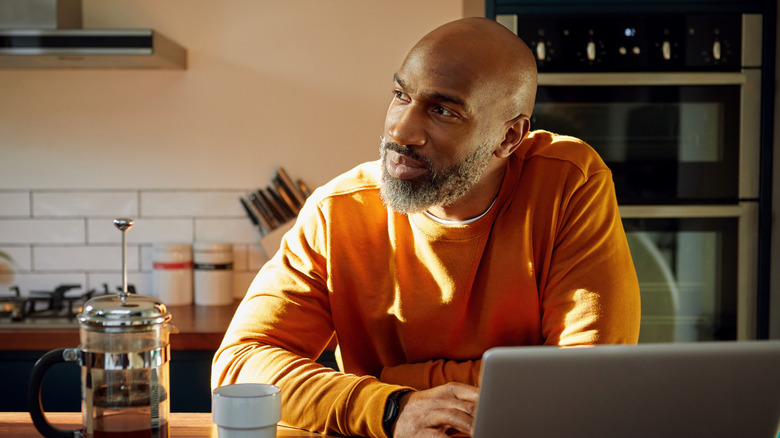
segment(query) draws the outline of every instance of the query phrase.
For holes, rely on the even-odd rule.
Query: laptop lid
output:
[[[780,420],[780,341],[749,341],[635,345],[631,346],[600,346],[580,348],[536,347],[505,347],[488,350],[483,357],[480,392],[473,437],[478,438],[515,437],[630,437],[634,438],[653,437],[776,437]]]

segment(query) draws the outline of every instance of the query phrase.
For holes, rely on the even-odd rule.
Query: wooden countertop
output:
[[[171,335],[170,341],[172,350],[208,350],[213,351],[217,349],[239,303],[237,301],[230,305],[222,306],[168,306],[168,310],[172,315],[171,323],[177,328],[179,332]],[[12,351],[17,350],[48,350],[59,348],[75,347],[79,345],[79,337],[78,328],[4,328],[0,329],[0,350]]]
[[[169,418],[170,424],[170,436],[177,437],[219,437],[216,425],[212,422],[211,413],[171,413]],[[32,423],[30,416],[27,412],[0,412],[0,435],[4,438],[15,438],[40,436]],[[67,413],[46,413],[47,420],[56,427],[63,429],[75,429],[81,426],[81,412],[69,412]],[[277,426],[277,437],[298,437],[321,438],[326,437],[323,435],[281,426]]]

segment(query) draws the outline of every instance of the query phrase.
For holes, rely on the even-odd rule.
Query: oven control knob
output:
[[[712,50],[713,54],[713,58],[716,60],[720,60],[721,58],[721,45],[720,41],[716,40],[717,41],[714,41]]]
[[[594,61],[596,58],[596,46],[595,42],[591,41],[589,41],[587,45],[586,52],[587,59],[590,61]]]
[[[664,41],[662,44],[662,55],[664,60],[670,60],[671,58],[671,46],[669,42],[670,41]]]
[[[536,51],[537,59],[543,62],[546,58],[546,49],[545,44],[543,41],[539,41],[536,45]]]

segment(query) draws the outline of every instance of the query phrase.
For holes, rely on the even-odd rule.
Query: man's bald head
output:
[[[441,26],[423,37],[412,49],[394,76],[393,97],[386,116],[381,150],[383,167],[381,195],[384,202],[400,213],[418,212],[434,207],[458,220],[474,217],[487,209],[498,191],[506,164],[529,132],[536,87],[536,62],[527,46],[514,34],[496,22],[482,18],[466,18]]]
[[[505,108],[500,109],[512,118],[520,114],[530,116],[533,110],[537,84],[537,75],[535,58],[530,50],[522,40],[509,30],[495,21],[478,17],[471,17],[454,21],[441,26],[427,34],[412,48],[404,63],[419,62],[430,64],[430,68],[436,69],[442,74],[461,74],[470,79],[473,85],[481,93],[486,93],[491,102],[504,104]]]

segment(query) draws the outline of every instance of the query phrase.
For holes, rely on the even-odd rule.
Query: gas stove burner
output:
[[[85,303],[94,296],[111,293],[107,284],[103,284],[103,291],[99,294],[93,289],[80,293],[75,292],[83,287],[78,284],[62,284],[49,291],[30,291],[28,298],[22,296],[18,286],[11,286],[12,295],[0,295],[0,324],[10,322],[12,326],[23,325],[31,328],[44,327],[52,327],[57,324],[67,326],[77,326],[76,317],[82,310]],[[127,290],[131,293],[135,293],[134,285],[128,285]]]
[[[30,291],[31,297],[27,299],[27,310],[26,314],[29,316],[50,316],[75,315],[81,312],[79,304],[82,304],[92,297],[95,291],[91,290],[79,295],[73,296],[66,296],[65,293],[74,289],[80,289],[82,285],[74,284],[65,284],[57,287],[52,291]],[[40,305],[45,306],[40,309]]]
[[[25,305],[25,300],[21,297],[19,288],[16,286],[10,287],[16,294],[12,296],[0,296],[0,316],[10,316],[12,321],[22,321]]]

